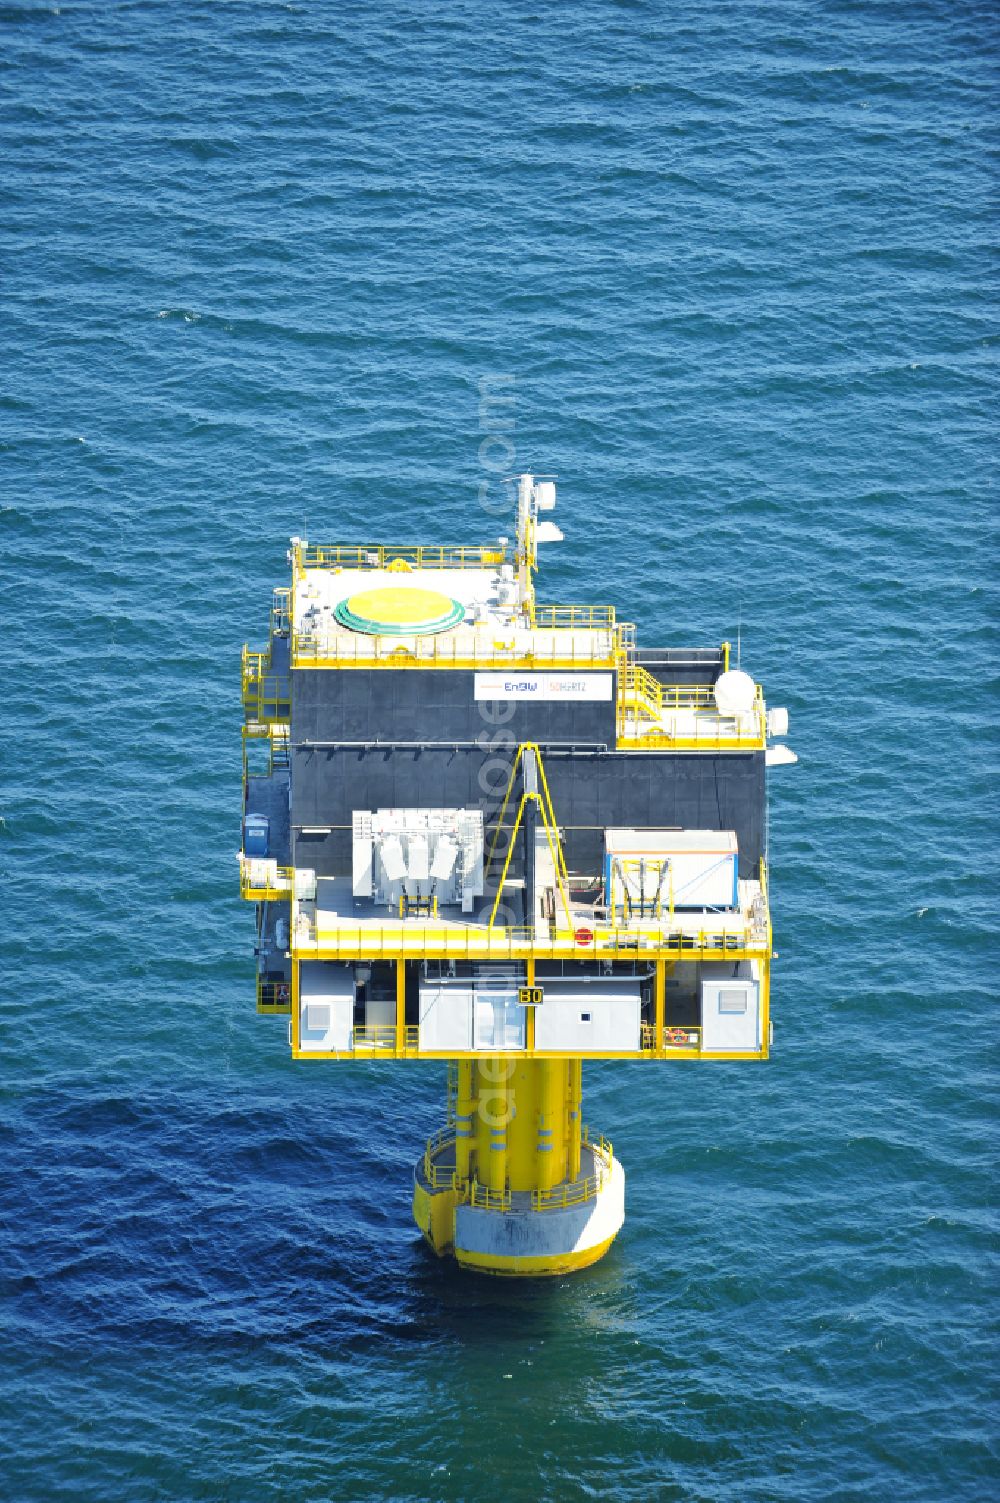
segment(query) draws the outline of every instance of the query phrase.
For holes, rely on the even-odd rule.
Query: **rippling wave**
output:
[[[0,1473],[9,1499],[440,1499],[807,1500],[985,1500],[996,1496],[986,1273],[996,1250],[989,1157],[995,903],[989,807],[995,768],[983,722],[997,695],[989,416],[997,400],[989,154],[992,8],[964,0],[719,4],[423,5],[24,2],[1,6],[4,388],[0,401],[6,640],[0,1107],[5,1314]],[[559,472],[565,545],[548,556],[541,588],[551,599],[610,600],[650,644],[734,640],[775,703],[788,704],[799,767],[774,776],[771,830],[777,945],[774,1058],[766,1067],[591,1066],[585,1074],[588,1119],[612,1137],[629,1174],[627,1225],[606,1260],[570,1280],[512,1287],[465,1276],[429,1257],[410,1222],[407,1186],[417,1146],[439,1120],[443,1073],[428,1066],[293,1067],[280,1022],[254,1016],[251,915],[237,903],[240,644],[261,637],[288,536],[460,541],[504,528],[480,510],[479,381],[514,376],[516,466]]]

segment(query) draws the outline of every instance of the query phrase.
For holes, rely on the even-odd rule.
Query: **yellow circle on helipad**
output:
[[[464,617],[464,608],[461,603],[438,591],[407,585],[381,587],[355,594],[335,607],[334,615],[341,624],[359,632],[392,635],[433,633],[454,625]]]

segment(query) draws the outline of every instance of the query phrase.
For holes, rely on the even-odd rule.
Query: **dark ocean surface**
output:
[[[706,1503],[969,1503],[998,1497],[990,1316],[997,1247],[991,1190],[996,905],[991,413],[997,402],[992,5],[965,0],[643,4],[77,3],[0,5],[4,789],[2,807],[2,1497],[12,1503],[379,1500],[697,1500]],[[743,663],[789,711],[799,765],[772,776],[775,1054],[768,1065],[599,1065],[585,1070],[586,1118],[611,1138],[628,1174],[628,1221],[608,1258],[574,1279],[511,1285],[467,1276],[428,1255],[409,1218],[410,1166],[443,1110],[441,1067],[292,1064],[282,1021],[254,1015],[252,910],[238,901],[240,644],[261,641],[290,533],[328,541],[485,541],[511,526],[479,504],[499,468],[558,471],[564,543],[546,554],[542,599],[612,602],[648,645],[742,641]],[[480,382],[514,378],[510,454],[480,422]]]

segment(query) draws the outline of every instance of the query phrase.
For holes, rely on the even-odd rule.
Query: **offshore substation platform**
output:
[[[414,1167],[413,1217],[432,1247],[468,1268],[509,1275],[557,1274],[587,1266],[606,1252],[624,1220],[624,1173],[608,1141],[582,1124],[582,1060],[682,1061],[765,1060],[771,1039],[769,984],[772,949],[766,866],[766,766],[796,759],[770,739],[787,733],[787,711],[766,708],[760,686],[730,662],[730,648],[639,648],[635,628],[606,606],[540,604],[534,590],[538,544],[557,540],[554,481],[523,474],[517,484],[517,535],[480,546],[315,545],[291,539],[291,583],[274,591],[267,648],[244,652],[242,896],[256,904],[257,1010],[287,1016],[291,1056],[301,1061],[448,1061],[446,1120]]]

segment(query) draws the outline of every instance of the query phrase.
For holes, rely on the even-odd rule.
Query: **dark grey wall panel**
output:
[[[649,753],[615,753],[597,756],[563,755],[552,750],[544,760],[556,816],[562,826],[598,830],[598,846],[604,849],[600,832],[607,827],[687,828],[737,831],[741,877],[755,876],[763,852],[765,793],[763,753],[720,755]],[[575,846],[588,867],[592,864],[593,842],[579,841]]]
[[[425,741],[469,741],[496,734],[495,706],[474,700],[474,672],[461,670],[408,669],[294,670],[292,736],[294,742]],[[613,746],[616,732],[613,684],[611,701],[507,702],[511,715],[501,723],[516,741],[556,742]]]
[[[639,647],[636,654],[637,662],[663,684],[713,684],[722,672],[723,664],[721,649],[688,649]]]
[[[670,827],[736,830],[739,844],[741,876],[755,876],[764,845],[764,753],[709,755],[653,753],[566,753],[550,750],[543,758],[557,819],[565,831],[566,860],[572,871],[601,870],[604,827]],[[497,818],[511,753],[483,752],[476,748],[321,749],[292,746],[293,825],[334,828],[330,835],[298,837],[296,864],[313,866],[322,874],[350,871],[350,830],[353,810],[383,807],[483,807],[488,826]],[[491,783],[501,788],[494,798],[483,791]]]
[[[503,795],[492,800],[483,789],[494,779],[501,783],[513,759],[512,753],[488,755],[476,749],[429,748],[319,749],[293,747],[293,823],[299,826],[350,826],[353,810],[395,806],[406,807],[499,807]]]

